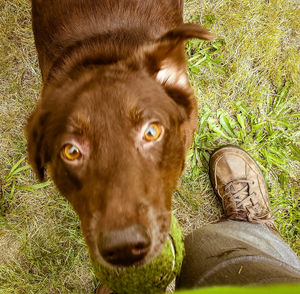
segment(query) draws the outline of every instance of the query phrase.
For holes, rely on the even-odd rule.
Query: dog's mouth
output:
[[[99,262],[104,266],[110,268],[113,270],[121,271],[124,269],[132,267],[136,268],[145,266],[153,261],[157,258],[161,259],[166,257],[171,264],[171,272],[175,267],[176,255],[176,251],[174,241],[171,235],[169,233],[164,244],[154,255],[149,252],[148,248],[133,248],[129,251],[123,253],[125,254],[121,256],[113,252],[106,256],[102,256],[104,262]],[[163,247],[168,247],[169,249],[167,256],[166,252]]]
[[[143,225],[139,224],[135,224],[129,226],[122,229],[106,231],[101,232],[99,236],[98,243],[98,250],[102,257],[105,261],[113,266],[121,266],[126,267],[141,262],[149,252],[151,247],[151,239],[150,235],[147,230]]]
[[[163,212],[164,213],[149,214],[148,221],[128,225],[130,226],[122,227],[117,229],[100,231],[99,233],[96,233],[99,223],[96,213],[94,216],[94,221],[90,222],[90,230],[84,230],[84,234],[91,253],[91,257],[100,264],[109,268],[124,268],[133,266],[138,267],[145,265],[150,262],[158,256],[167,242],[173,244],[170,235],[171,231],[170,222],[171,221],[170,214]]]
[[[115,247],[108,250],[101,250],[100,253],[103,259],[105,264],[109,265],[110,267],[119,268],[124,268],[133,266],[138,267],[142,266],[150,262],[158,256],[161,252],[166,242],[170,243],[171,250],[171,254],[174,260],[172,264],[175,265],[175,250],[172,237],[168,235],[164,243],[151,246],[150,241],[141,241],[135,244],[131,243],[126,245],[122,247]]]
[[[166,243],[168,243],[168,245],[171,249],[171,255],[173,259],[172,263],[172,267],[176,266],[175,265],[175,249],[173,240],[167,231],[166,234],[161,234],[159,240],[155,241],[147,237],[147,234],[141,238],[141,236],[138,237],[138,242],[132,242],[132,239],[127,235],[126,239],[120,242],[116,242],[116,237],[112,242],[107,244],[107,239],[103,241],[98,244],[98,252],[100,256],[98,256],[98,262],[104,266],[111,268],[118,269],[126,268],[131,267],[140,267],[145,265],[151,262],[161,254]]]

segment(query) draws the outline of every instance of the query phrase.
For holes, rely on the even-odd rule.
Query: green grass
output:
[[[257,162],[263,171],[269,190],[271,207],[278,227],[282,236],[300,256],[300,245],[299,164],[300,158],[299,146],[300,142],[299,121],[299,70],[300,59],[297,53],[296,32],[299,27],[297,20],[298,13],[292,1],[277,1],[261,2],[245,1],[241,3],[236,1],[218,1],[213,4],[203,3],[200,6],[199,1],[187,1],[186,19],[204,24],[216,32],[217,38],[211,43],[195,40],[188,42],[186,47],[189,64],[189,77],[198,98],[199,110],[199,126],[194,138],[194,144],[188,156],[188,168],[183,177],[182,192],[177,194],[176,200],[189,208],[194,216],[186,222],[193,230],[196,224],[201,225],[204,219],[218,217],[214,201],[207,209],[203,210],[204,199],[212,196],[212,191],[208,183],[208,162],[210,154],[214,149],[225,144],[236,144],[247,150]],[[193,196],[192,190],[198,191],[197,201]],[[179,217],[184,221],[185,215]],[[199,211],[202,217],[199,221]]]
[[[182,177],[182,183],[174,193],[174,211],[181,223],[185,234],[200,226],[217,220],[222,214],[221,207],[210,186],[208,175],[208,158],[214,148],[230,143],[241,146],[255,158],[262,169],[268,185],[271,205],[279,229],[283,237],[300,257],[299,163],[300,159],[299,144],[299,67],[300,63],[297,45],[297,32],[299,28],[299,11],[294,0],[244,1],[231,0],[208,1],[188,0],[185,7],[185,20],[203,24],[218,36],[213,42],[191,41],[186,44],[190,81],[195,90],[199,106],[199,127],[194,139],[194,143],[187,157],[187,168]],[[32,110],[39,96],[41,84],[31,28],[29,0],[0,1],[0,222],[0,293],[91,293],[96,284],[80,229],[78,219],[68,203],[60,196],[51,183],[38,184],[26,160],[26,144],[23,130],[26,118]]]

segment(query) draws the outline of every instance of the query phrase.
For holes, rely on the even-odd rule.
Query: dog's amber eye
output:
[[[148,141],[152,141],[156,140],[160,137],[162,130],[161,126],[159,124],[155,123],[151,123],[147,128],[144,134],[144,140]]]
[[[79,158],[81,155],[81,154],[78,148],[71,144],[66,144],[63,148],[62,153],[65,158],[71,161],[72,161]]]

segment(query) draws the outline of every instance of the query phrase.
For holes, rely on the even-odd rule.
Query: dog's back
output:
[[[36,45],[38,52],[40,65],[43,77],[45,79],[53,63],[62,53],[66,49],[83,42],[87,43],[98,36],[108,36],[115,39],[115,43],[108,47],[107,42],[102,42],[102,46],[101,50],[106,50],[112,56],[108,59],[121,57],[132,52],[131,46],[137,46],[155,39],[182,23],[182,7],[183,0],[153,0],[149,1],[143,0],[63,0],[56,1],[50,0],[33,0],[32,15],[33,13],[33,27]],[[126,42],[126,46],[120,49],[120,46]]]

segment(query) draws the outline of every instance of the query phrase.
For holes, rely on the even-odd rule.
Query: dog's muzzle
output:
[[[130,226],[123,229],[106,231],[100,233],[98,243],[98,248],[101,255],[105,261],[113,265],[120,266],[129,266],[134,264],[143,259],[147,254],[150,248],[151,240],[144,226],[139,224],[135,224]]]

